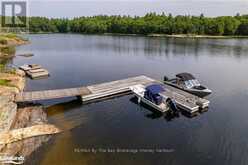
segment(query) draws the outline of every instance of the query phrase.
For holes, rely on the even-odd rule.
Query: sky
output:
[[[103,14],[106,15],[129,15],[133,16],[136,15],[140,16],[144,15],[149,12],[155,12],[160,13],[165,12],[166,14],[170,13],[174,15],[200,15],[202,12],[205,16],[209,16],[211,17],[215,16],[230,15],[235,15],[238,13],[244,14],[248,14],[248,0],[90,0],[29,0],[29,16],[40,16],[64,18],[70,18],[82,16],[91,16]]]

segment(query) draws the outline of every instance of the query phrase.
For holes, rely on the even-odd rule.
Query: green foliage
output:
[[[13,39],[18,38],[16,34],[12,33],[7,33],[3,35],[4,37]]]
[[[0,72],[3,72],[5,68],[5,65],[4,64],[0,64]]]
[[[8,41],[11,40],[21,41],[20,40],[26,41],[28,40],[23,37],[13,33],[0,33],[0,44],[3,45],[8,45]]]
[[[155,33],[158,34],[173,34],[208,35],[248,35],[248,16],[238,14],[233,17],[230,16],[210,18],[206,17],[202,14],[199,16],[183,16],[181,15],[173,17],[171,14],[167,15],[163,14],[149,13],[142,17],[134,16],[136,17],[124,16],[110,16],[102,15],[90,17],[79,17],[72,19],[50,19],[43,17],[29,17],[30,22],[29,31],[35,33],[44,32],[75,33],[95,34],[108,33],[135,34],[141,34],[143,35]]]
[[[236,32],[240,24],[240,21],[236,19],[233,17],[223,17],[222,20],[223,18],[224,26],[224,34],[227,35],[234,35]]]
[[[14,68],[9,68],[5,70],[4,73],[13,74],[15,75],[16,73],[16,69]]]
[[[15,54],[15,52],[16,50],[14,46],[4,46],[6,47],[1,47],[0,50],[1,53],[11,55]]]
[[[242,18],[241,23],[238,28],[236,32],[237,35],[248,35],[248,19],[243,19]]]
[[[12,81],[4,79],[0,79],[0,85],[5,86],[11,86],[10,83]]]
[[[0,37],[0,44],[3,45],[7,45],[8,42],[6,38],[1,36]]]
[[[206,19],[205,24],[205,34],[210,35],[223,35],[224,33],[224,24],[223,20],[219,19]]]

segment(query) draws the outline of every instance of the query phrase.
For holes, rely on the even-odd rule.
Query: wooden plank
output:
[[[27,65],[22,65],[24,66],[21,66],[18,68],[24,71],[27,71],[31,69],[32,68]]]
[[[31,73],[36,73],[43,72],[47,72],[47,73],[49,72],[45,69],[38,68],[40,69],[32,69],[28,71]]]
[[[110,90],[104,92],[94,93],[93,93],[89,95],[82,96],[82,100],[83,102],[86,101],[90,101],[96,99],[100,99],[104,97],[108,97],[112,96],[123,93],[128,92],[131,90],[127,87],[128,88],[122,88]]]
[[[28,76],[29,76],[33,79],[36,78],[49,76],[49,72],[47,71],[40,72],[34,73],[30,73],[32,72],[28,71],[26,72]]]
[[[199,111],[199,106],[193,103],[194,102],[190,102],[189,103],[188,98],[181,94],[179,94],[170,89],[165,88],[165,92],[163,92],[160,94],[166,97],[172,98],[176,102],[177,106],[184,110],[185,110],[190,113],[194,113],[198,111]]]
[[[85,87],[81,87],[79,88],[72,88],[66,89],[48,90],[43,91],[25,92],[21,93],[17,95],[16,94],[15,101],[18,102],[32,101],[39,100],[55,99],[58,98],[69,97],[85,95],[92,93]]]
[[[98,90],[102,88],[106,88],[115,86],[121,84],[126,84],[131,82],[136,83],[141,82],[145,81],[143,82],[147,82],[156,81],[152,79],[145,76],[139,76],[137,77],[133,77],[125,79],[119,80],[108,82],[103,83],[99,84],[92,85],[88,86],[90,90],[91,89],[94,90]]]
[[[88,89],[93,93],[98,93],[106,91],[113,90],[118,88],[122,88],[129,87],[134,85],[141,84],[145,85],[149,83],[155,82],[155,80],[149,79],[145,78],[147,77],[142,76],[138,77],[132,78],[121,80],[116,81],[102,84],[90,86],[88,86]]]
[[[150,83],[154,82],[156,81],[152,79],[145,76],[137,76],[139,77],[134,77],[126,79],[109,82],[95,85],[89,86],[88,85],[88,89],[93,93],[91,94],[86,96],[82,96],[82,100],[85,101],[90,101],[96,99],[100,99],[106,97],[108,97],[120,94],[121,93],[125,93],[130,91],[130,86],[141,84],[146,85]]]

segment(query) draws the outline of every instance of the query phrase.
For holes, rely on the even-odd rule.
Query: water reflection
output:
[[[116,36],[103,36],[87,35],[80,37],[80,35],[58,35],[54,34],[52,35],[45,35],[41,36],[35,35],[41,40],[33,40],[32,43],[37,44],[38,48],[43,50],[43,54],[49,51],[55,51],[60,52],[64,51],[66,52],[78,49],[84,51],[95,49],[99,49],[103,52],[110,51],[115,52],[115,55],[118,56],[124,53],[130,55],[136,56],[142,52],[146,56],[161,56],[178,55],[182,56],[186,55],[191,56],[205,55],[222,56],[229,56],[246,57],[248,50],[248,43],[247,39],[196,39],[174,38],[145,37]],[[45,46],[39,42],[47,38],[48,45],[50,46]],[[63,38],[65,37],[69,40],[73,38],[74,42],[67,42],[63,43]],[[56,46],[61,48],[55,50]],[[59,46],[64,43],[63,47]],[[29,51],[33,49],[33,48],[26,50]],[[61,41],[57,43],[57,39]],[[30,47],[28,44],[26,47]],[[33,36],[31,36],[32,41]]]
[[[248,50],[248,41],[244,39],[236,40],[238,39],[225,39],[227,40],[219,39],[188,39],[182,38],[184,39],[178,38],[159,38],[155,37],[153,38],[137,37],[135,38],[126,36],[126,37],[111,36],[107,38],[98,38],[100,41],[93,46],[104,51],[111,50],[118,53],[116,55],[121,52],[136,55],[140,52],[143,51],[145,56],[161,56],[178,55],[183,56],[187,55],[189,56],[193,55],[197,57],[199,54],[203,55],[207,53],[214,56],[226,56],[233,55],[238,57],[246,57]]]

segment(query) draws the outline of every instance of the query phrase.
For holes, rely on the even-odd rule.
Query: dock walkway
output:
[[[140,84],[146,86],[150,84],[157,83],[162,83],[158,81],[153,79],[146,76],[137,76],[139,77],[134,77],[121,80],[113,81],[105,83],[97,84],[83,87],[75,88],[62,89],[50,90],[38,91],[24,92],[16,95],[15,100],[17,102],[28,102],[42,100],[56,99],[60,98],[77,96],[81,98],[83,102],[90,102],[95,101],[101,99],[114,97],[117,95],[125,94],[130,92],[130,87],[136,85]],[[208,100],[200,98],[191,94],[170,86],[163,84],[166,90],[163,95],[174,98],[178,106],[183,109],[189,112],[189,113],[193,113],[199,110],[199,108],[204,108],[208,106],[209,102]]]
[[[42,100],[57,99],[61,98],[70,97],[86,95],[92,93],[85,87],[78,87],[80,88],[76,88],[60,89],[51,90],[37,91],[27,92],[23,92],[17,95],[16,94],[15,101],[18,102],[28,102]]]
[[[126,79],[104,83],[93,85],[83,87],[73,88],[63,89],[47,90],[39,91],[23,92],[19,94],[16,95],[15,100],[17,102],[25,102],[43,100],[55,99],[69,97],[75,97],[73,96],[81,97],[83,102],[84,101],[90,101],[101,98],[119,94],[122,93],[128,92],[130,91],[129,87],[135,85],[140,84],[147,85],[156,81],[152,79],[145,76],[137,76],[139,77],[134,77]]]

